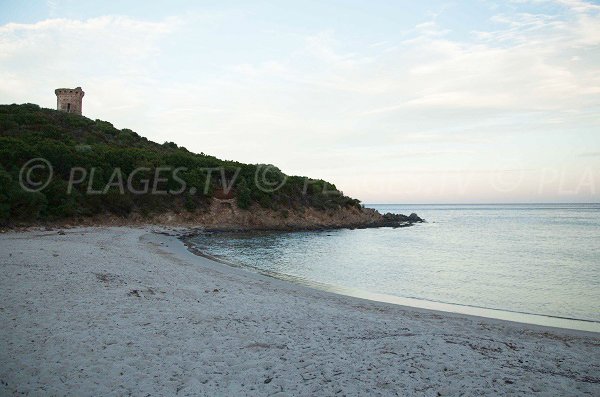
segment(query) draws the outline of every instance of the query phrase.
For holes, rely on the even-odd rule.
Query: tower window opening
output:
[[[69,103],[67,103],[67,112],[70,112],[71,106],[71,104]]]

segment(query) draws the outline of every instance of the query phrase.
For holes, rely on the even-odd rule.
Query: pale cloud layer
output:
[[[591,3],[567,0],[552,2],[517,2],[505,9],[490,8],[477,23],[466,18],[462,27],[443,17],[452,11],[462,16],[470,7],[443,6],[401,22],[395,31],[379,31],[379,26],[366,26],[364,34],[348,35],[334,17],[328,26],[309,26],[308,22],[291,27],[272,22],[253,8],[174,10],[151,19],[113,14],[79,19],[60,17],[60,3],[55,3],[48,12],[59,16],[26,23],[13,21],[0,27],[0,103],[32,102],[51,108],[55,106],[54,88],[80,85],[85,89],[84,115],[111,121],[119,128],[129,127],[155,141],[173,141],[195,151],[246,162],[278,164],[285,172],[332,180],[347,193],[369,202],[596,201],[600,198],[600,157],[581,153],[598,153],[600,144],[600,6]]]

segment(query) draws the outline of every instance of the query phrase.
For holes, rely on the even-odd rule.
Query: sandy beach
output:
[[[162,229],[117,227],[13,232],[0,234],[0,395],[259,395],[426,395],[600,395],[600,334],[536,326],[373,302],[312,289],[237,269],[191,254],[176,237],[154,233]]]

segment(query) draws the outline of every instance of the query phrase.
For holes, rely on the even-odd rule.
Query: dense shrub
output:
[[[203,153],[194,154],[172,142],[160,144],[148,140],[129,129],[118,130],[108,122],[41,108],[35,104],[14,105],[0,105],[0,223],[14,221],[29,221],[110,213],[125,217],[133,211],[148,215],[171,210],[195,211],[204,206],[216,192],[233,191],[239,208],[248,209],[253,203],[276,210],[309,206],[321,209],[329,209],[347,206],[359,206],[360,202],[335,192],[335,186],[321,180],[314,181],[298,176],[287,176],[275,166],[246,164],[221,160]],[[19,171],[25,162],[38,157],[46,159],[53,165],[54,176],[48,186],[40,192],[27,192],[19,187]],[[161,167],[182,168],[176,175],[169,171],[156,176]],[[131,190],[121,191],[116,185],[131,183]],[[159,188],[164,194],[148,194],[145,189]],[[74,182],[69,190],[71,175]]]
[[[0,165],[0,224],[4,224],[8,221],[10,214],[10,190],[12,186],[12,179],[9,173]]]
[[[11,192],[9,201],[10,207],[10,218],[19,221],[33,221],[39,218],[40,216],[46,208],[47,204],[46,196],[40,192],[30,192],[17,188],[13,188]]]
[[[251,193],[245,178],[241,177],[237,185],[236,193],[237,203],[239,208],[246,209],[250,208],[251,202]]]

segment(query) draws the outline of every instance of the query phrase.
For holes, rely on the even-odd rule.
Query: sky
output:
[[[117,128],[129,128],[156,142],[172,141],[191,150],[241,162],[274,164],[286,173],[330,180],[344,193],[368,203],[469,203],[600,202],[600,3],[576,0],[460,1],[168,1],[0,1],[0,103],[35,103],[47,108],[56,108],[55,87],[83,87],[83,115],[112,122]]]

